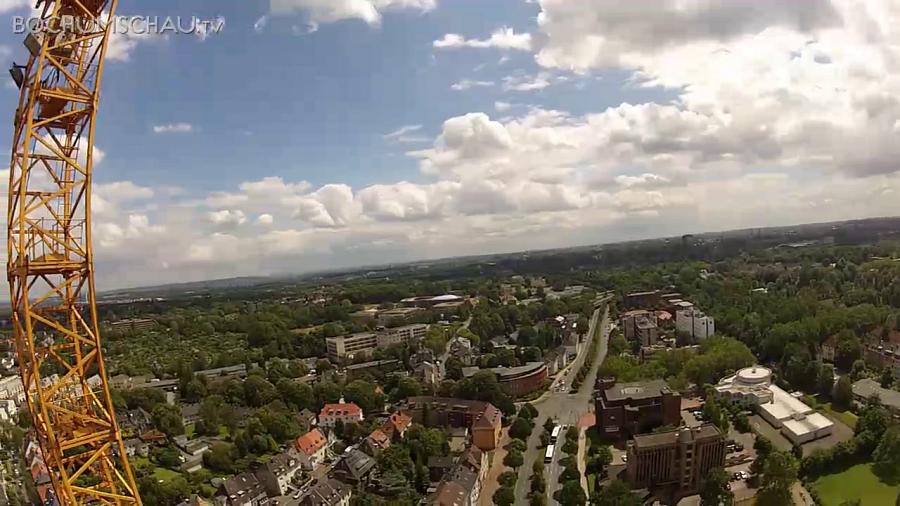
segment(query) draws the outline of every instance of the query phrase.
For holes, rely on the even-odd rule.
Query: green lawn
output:
[[[855,414],[849,411],[838,411],[833,408],[829,402],[820,406],[821,409],[846,425],[851,429],[855,430],[858,418]]]
[[[153,473],[155,477],[159,480],[167,481],[176,478],[182,475],[177,472],[164,468],[156,467]]]
[[[872,464],[861,464],[852,467],[841,473],[824,476],[815,481],[813,485],[819,494],[824,506],[839,506],[844,500],[860,499],[863,506],[893,505],[900,491],[900,486],[890,486],[881,482],[872,472]]]

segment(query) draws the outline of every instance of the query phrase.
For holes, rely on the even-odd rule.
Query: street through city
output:
[[[539,445],[544,422],[549,418],[568,427],[577,425],[582,416],[591,411],[592,394],[597,372],[606,355],[610,328],[608,304],[593,312],[588,335],[592,338],[600,338],[596,351],[596,358],[590,371],[577,393],[569,393],[569,388],[586,357],[590,342],[585,343],[584,352],[580,353],[568,371],[550,387],[545,395],[532,403],[539,413],[535,420],[535,428],[528,440],[528,447],[524,455],[524,463],[520,470],[515,489],[516,504],[527,504],[533,463],[538,457],[543,458],[545,449]],[[551,495],[559,488],[558,480],[561,469],[558,462],[562,456],[559,449],[564,441],[564,430],[559,437],[559,442],[552,463],[546,464],[545,473],[549,498],[548,504],[556,504]],[[562,381],[567,387],[558,392],[555,387]]]

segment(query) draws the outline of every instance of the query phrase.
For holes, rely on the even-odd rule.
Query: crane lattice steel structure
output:
[[[117,0],[37,0],[38,16],[24,42],[30,53],[27,65],[14,65],[10,72],[21,90],[15,125],[9,184],[7,265],[17,354],[29,408],[59,504],[67,505],[97,504],[140,505],[141,501],[116,420],[102,354],[96,306],[91,243],[91,188],[95,123],[105,54],[113,25]],[[100,381],[88,381],[96,375]]]

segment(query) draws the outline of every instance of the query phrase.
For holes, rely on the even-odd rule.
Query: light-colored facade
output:
[[[345,358],[352,358],[360,353],[369,354],[377,348],[378,342],[376,334],[368,332],[364,332],[343,336],[326,337],[326,350],[328,358],[335,362]]]
[[[297,456],[303,469],[309,470],[313,470],[324,460],[326,449],[328,445],[326,436],[318,429],[314,429],[295,439],[295,447],[297,451]]]
[[[342,398],[340,403],[325,404],[320,412],[318,419],[318,426],[332,429],[339,420],[342,424],[352,423],[357,423],[363,421],[363,413],[361,408],[354,403],[345,403]]]
[[[376,340],[377,347],[382,348],[398,344],[404,344],[417,341],[425,338],[427,332],[429,327],[427,324],[411,324],[399,327],[387,329],[378,333]]]
[[[695,309],[685,309],[676,312],[676,327],[677,331],[691,335],[694,339],[703,340],[715,334],[715,322],[713,317],[706,315],[700,311]]]
[[[818,413],[799,399],[786,392],[772,382],[772,373],[770,369],[760,366],[753,366],[738,371],[736,375],[722,380],[716,387],[718,394],[748,408],[755,408],[761,417],[784,434],[793,444],[800,444],[831,435],[834,424],[828,418]]]
[[[7,400],[13,400],[18,406],[25,402],[26,396],[24,386],[20,377],[18,376],[11,376],[0,379],[0,399]]]

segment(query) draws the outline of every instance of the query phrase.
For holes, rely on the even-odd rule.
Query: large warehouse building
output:
[[[831,435],[833,428],[833,422],[773,383],[771,370],[761,366],[753,366],[738,371],[736,375],[721,380],[716,387],[718,393],[736,403],[755,409],[772,426],[779,429],[793,444],[800,444]]]

